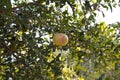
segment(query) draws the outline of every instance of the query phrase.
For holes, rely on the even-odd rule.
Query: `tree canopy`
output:
[[[110,10],[112,11],[116,6],[120,6],[120,1],[112,0],[30,0],[32,1],[24,0],[0,0],[0,80],[57,80],[119,80],[120,78],[120,25],[120,21],[113,24],[107,24],[104,22],[98,22],[97,19],[98,13],[105,16],[102,9]],[[60,48],[53,43],[53,36],[57,33],[63,33],[67,35],[69,39],[69,41],[67,45]]]

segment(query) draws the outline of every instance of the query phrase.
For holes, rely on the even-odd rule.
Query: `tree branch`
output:
[[[21,4],[17,6],[12,8],[11,11],[13,11],[13,12],[17,9],[31,5],[35,5],[42,6],[39,1],[33,1],[35,2],[31,2],[24,4],[26,3],[22,4]],[[0,9],[0,13],[8,13],[10,10],[3,8],[5,9]]]

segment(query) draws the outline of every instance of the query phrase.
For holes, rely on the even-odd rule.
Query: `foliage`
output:
[[[120,23],[112,24],[108,25],[104,22],[96,22],[97,11],[104,15],[101,8],[105,8],[112,11],[112,8],[117,6],[120,2],[115,2],[115,0],[88,0],[37,0],[39,1],[33,0],[31,3],[26,0],[15,0],[12,2],[9,0],[1,0],[0,7],[0,80],[6,80],[10,79],[17,80],[119,80],[120,70],[120,31]],[[65,46],[60,49],[55,46],[52,40],[54,34],[61,32],[67,34],[69,38],[69,43]]]

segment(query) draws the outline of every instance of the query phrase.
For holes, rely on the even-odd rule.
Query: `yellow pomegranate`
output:
[[[62,33],[58,33],[54,35],[53,40],[54,44],[60,47],[65,46],[68,42],[68,36],[66,34]]]

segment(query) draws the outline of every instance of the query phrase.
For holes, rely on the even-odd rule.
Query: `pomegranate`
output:
[[[68,36],[66,34],[62,33],[58,33],[54,35],[53,40],[54,44],[60,47],[65,46],[68,42]]]

